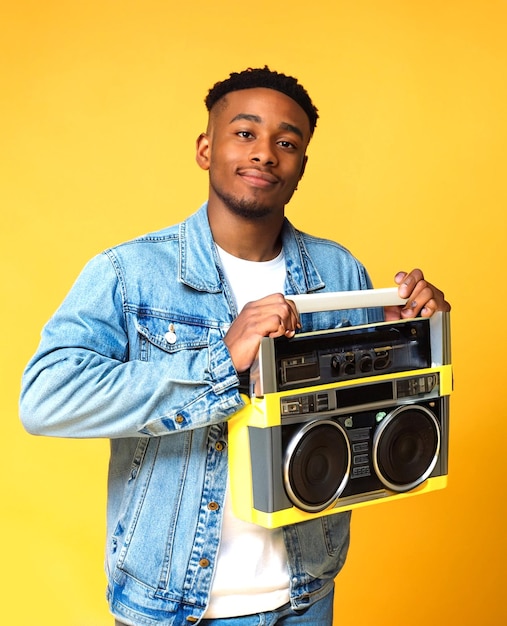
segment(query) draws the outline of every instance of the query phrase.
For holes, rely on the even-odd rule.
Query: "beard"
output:
[[[231,212],[239,217],[250,220],[260,220],[271,215],[273,211],[272,207],[264,204],[254,198],[249,199],[245,198],[239,198],[232,195],[228,194],[213,186],[214,192]]]

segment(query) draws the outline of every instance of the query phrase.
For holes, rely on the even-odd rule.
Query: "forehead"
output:
[[[248,116],[259,118],[259,123],[264,124],[272,123],[276,125],[285,124],[290,124],[300,129],[303,136],[309,140],[310,136],[310,125],[308,116],[296,101],[281,92],[267,88],[251,88],[228,93],[216,103],[211,112],[211,119],[220,124],[230,124],[239,116]]]

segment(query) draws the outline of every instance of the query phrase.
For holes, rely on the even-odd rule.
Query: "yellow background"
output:
[[[309,167],[287,214],[300,228],[340,240],[368,266],[377,287],[391,286],[395,271],[420,266],[431,280],[444,288],[453,306],[453,358],[456,379],[452,407],[450,476],[447,490],[362,509],[354,513],[352,546],[348,563],[337,580],[336,625],[346,626],[498,625],[507,621],[505,587],[507,568],[505,452],[507,443],[505,298],[507,174],[507,3],[502,0],[380,0],[210,1],[4,0],[0,9],[1,311],[1,417],[2,421],[0,587],[2,611],[17,626],[104,626],[111,623],[103,597],[102,563],[107,445],[105,441],[54,440],[27,436],[17,420],[17,401],[21,371],[35,349],[41,327],[59,303],[86,261],[105,247],[177,221],[196,209],[206,197],[207,179],[194,163],[194,141],[207,122],[202,100],[211,85],[233,71],[264,64],[299,77],[319,107],[321,119],[309,150]]]

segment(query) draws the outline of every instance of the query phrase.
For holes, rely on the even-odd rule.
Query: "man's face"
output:
[[[209,206],[212,210],[224,208],[248,219],[256,219],[282,212],[285,205],[290,199],[303,173],[306,162],[306,149],[311,136],[309,120],[303,109],[291,98],[275,90],[263,88],[254,88],[229,93],[212,108],[207,132],[199,137],[197,143],[197,160],[202,169],[209,170],[210,186]]]

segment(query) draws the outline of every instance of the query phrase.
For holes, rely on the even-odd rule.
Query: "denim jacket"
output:
[[[223,338],[237,313],[229,288],[223,276],[204,207],[180,224],[111,248],[89,262],[58,310],[43,330],[40,346],[24,372],[20,406],[23,423],[30,433],[63,437],[109,437],[111,444],[108,491],[106,567],[111,611],[122,621],[141,625],[198,623],[207,605],[220,540],[222,513],[227,481],[227,419],[243,405],[239,388],[239,380]],[[294,608],[304,608],[327,593],[345,560],[349,539],[349,514],[333,514],[283,528],[291,580],[291,603]],[[340,245],[302,233],[285,220],[282,235],[286,264],[286,294],[364,289],[372,286],[363,266]],[[381,313],[376,309],[302,314],[302,332],[380,320]]]

